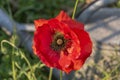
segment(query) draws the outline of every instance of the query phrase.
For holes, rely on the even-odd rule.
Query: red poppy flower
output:
[[[59,15],[56,17],[52,19],[48,20],[42,19],[36,20],[34,21],[36,29],[36,31],[34,33],[33,46],[33,50],[36,55],[40,58],[42,62],[46,64],[48,67],[52,67],[57,68],[66,72],[67,73],[68,73],[73,70],[77,70],[81,68],[87,58],[88,57],[89,57],[92,51],[92,43],[90,38],[88,34],[84,29],[84,25],[82,23],[75,21],[77,20],[73,20],[63,11],[61,11]]]

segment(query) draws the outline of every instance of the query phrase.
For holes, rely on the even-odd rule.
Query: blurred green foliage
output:
[[[114,5],[119,8],[120,8],[120,0],[118,0],[118,2]]]
[[[47,19],[53,17],[58,14],[61,10],[65,10],[66,11],[74,6],[75,0],[0,0],[0,7],[7,11],[8,11],[8,5],[6,4],[10,4],[11,10],[12,10],[13,18],[19,22],[23,22],[27,23],[26,22],[28,23],[33,22],[34,19],[42,18],[46,18]]]

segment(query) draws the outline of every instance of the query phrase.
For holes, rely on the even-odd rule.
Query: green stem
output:
[[[49,79],[50,80],[51,80],[52,76],[52,74],[53,68],[50,68]]]
[[[62,71],[60,71],[60,80],[62,80],[62,75],[63,75]]]
[[[12,70],[12,74],[13,80],[17,80],[16,77],[15,62],[15,58],[14,53],[15,55],[15,49],[17,49],[17,47],[13,44],[15,40],[14,38],[12,41],[12,43],[10,43],[10,42],[6,40],[2,40],[1,43],[1,51],[4,52],[3,47],[3,43],[7,43],[13,47],[11,57]]]
[[[12,53],[12,68],[13,76],[13,80],[17,80],[16,77],[15,64],[15,55],[14,57],[15,52],[15,48],[13,46]],[[15,36],[13,34],[12,44],[15,44]]]
[[[33,76],[34,80],[37,80],[35,75],[34,72],[34,71],[29,61],[25,55],[21,53],[23,52],[19,51],[21,55],[24,59],[28,65],[28,67],[29,67],[31,71],[31,75]]]
[[[13,80],[17,80],[16,77],[15,65],[14,56],[14,52],[15,52],[13,48],[12,53],[12,68],[13,76]]]
[[[76,1],[73,12],[72,17],[73,20],[75,18],[75,14],[77,7],[79,0],[76,0]]]

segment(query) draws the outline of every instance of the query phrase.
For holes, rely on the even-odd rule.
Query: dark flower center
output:
[[[64,49],[65,46],[67,41],[64,37],[64,35],[58,32],[54,34],[56,35],[53,36],[52,44],[51,42],[51,48],[56,51],[60,51],[60,50]]]

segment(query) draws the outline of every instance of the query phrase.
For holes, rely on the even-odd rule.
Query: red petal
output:
[[[34,24],[36,29],[44,24],[45,24],[49,21],[44,19],[40,19],[38,20],[34,20]]]
[[[62,70],[66,72],[67,73],[68,73],[74,68],[70,68],[71,64],[72,63],[70,58],[66,55],[65,55],[63,51],[61,51],[60,56],[59,63],[62,68]],[[72,66],[73,66],[73,65],[72,64]]]
[[[78,37],[80,41],[81,53],[80,57],[77,58],[81,58],[85,59],[90,56],[90,55],[92,51],[92,42],[90,38],[88,33],[83,30],[80,30],[75,28],[73,29],[72,29],[76,34]]]
[[[62,10],[56,18],[58,20],[65,23],[66,24],[71,28],[75,28],[82,29],[83,31],[84,27],[84,24],[79,22],[75,20],[73,20],[67,15],[68,14],[63,11]]]
[[[76,60],[73,61],[74,65],[74,70],[79,70],[83,65],[85,61],[85,60],[82,59],[78,60],[80,59]]]
[[[68,21],[62,21],[65,23],[71,28],[77,28],[81,30],[84,30],[84,24],[79,22],[75,20],[72,20],[72,19]]]
[[[52,19],[48,21],[48,23],[51,29],[55,31],[55,32],[58,31],[62,33],[63,34],[67,34],[71,32],[71,29],[65,24],[61,22],[60,22],[56,19]],[[73,31],[72,30],[72,32],[73,32]]]
[[[51,49],[50,45],[52,41],[52,32],[50,27],[46,24],[45,24],[41,27],[37,28],[37,29],[34,36],[34,45],[33,43],[34,52],[36,52],[36,55],[40,57],[39,58],[48,66],[51,67],[56,67],[56,65],[59,69],[60,67],[58,63],[59,55],[60,54],[58,54],[54,51]]]
[[[73,28],[72,30],[75,32],[78,37],[80,41],[80,45],[81,49],[80,55],[77,56],[76,59],[73,60],[74,65],[74,69],[76,69],[76,70],[82,67],[82,66],[87,58],[88,57],[89,57],[92,51],[92,43],[90,38],[88,34],[88,33],[83,30],[78,30],[80,29]]]
[[[71,20],[71,18],[67,15],[68,14],[63,11],[61,11],[56,18],[56,19],[60,21],[64,21]]]

